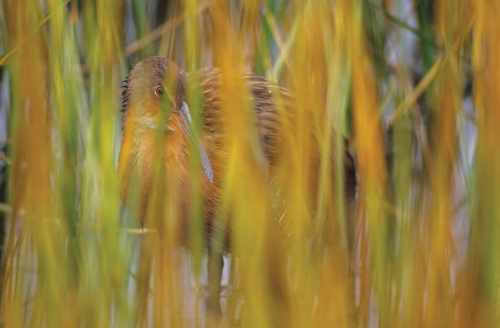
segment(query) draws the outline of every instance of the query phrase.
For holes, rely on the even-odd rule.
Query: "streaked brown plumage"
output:
[[[213,68],[206,68],[187,77],[185,73],[172,62],[162,57],[149,57],[137,64],[125,81],[125,89],[123,93],[124,121],[122,142],[119,161],[119,175],[123,182],[122,198],[127,207],[135,208],[135,212],[144,225],[147,214],[148,202],[153,181],[153,170],[154,156],[160,157],[163,162],[169,191],[179,193],[180,222],[184,233],[189,225],[190,210],[189,205],[190,197],[190,144],[202,143],[200,150],[205,173],[201,176],[202,182],[201,192],[206,201],[204,208],[205,237],[208,245],[213,228],[213,223],[221,195],[223,176],[228,156],[224,147],[226,140],[226,122],[222,105],[225,96],[221,94],[223,79],[220,70]],[[283,136],[284,122],[291,119],[287,116],[287,107],[293,105],[294,99],[287,90],[275,85],[264,78],[251,73],[241,73],[246,85],[255,111],[255,122],[267,174],[272,175],[290,144]],[[190,119],[187,103],[188,80],[200,82],[202,98],[202,115],[203,125],[199,140],[189,140],[195,137],[188,127]],[[350,200],[354,197],[356,185],[354,161],[346,150],[344,158],[346,199]],[[310,175],[316,177],[311,179],[312,193],[316,193],[317,175],[319,168],[319,152],[317,143],[312,142]],[[173,110],[168,118],[162,117],[162,101],[166,100]],[[278,110],[277,101],[283,101],[284,110]],[[162,138],[160,142],[160,151],[155,150],[158,144],[157,138]],[[202,156],[205,148],[208,159]],[[165,131],[159,134],[158,129]],[[333,150],[330,157],[334,158]]]
[[[155,94],[157,87],[162,86],[166,94],[171,98],[174,120],[179,121],[180,109],[187,100],[187,78],[185,73],[172,62],[162,57],[149,57],[137,64],[125,81],[125,88],[123,95],[124,122],[122,143],[119,162],[122,178],[129,182],[124,183],[123,196],[130,185],[131,176],[137,176],[132,188],[141,190],[139,210],[140,220],[144,224],[152,175],[151,170],[155,129],[160,111],[160,97]],[[213,183],[204,174],[202,191],[207,199],[207,204],[205,209],[207,226],[206,233],[210,235],[210,227],[219,201],[221,188],[220,183],[224,168],[226,155],[223,149],[225,135],[223,111],[221,107],[222,100],[220,92],[222,81],[220,71],[215,68],[206,68],[190,76],[192,80],[200,82],[203,101],[203,125],[201,138],[208,155],[213,171]],[[293,98],[286,89],[277,86],[260,76],[250,73],[242,73],[248,86],[255,110],[257,129],[268,168],[271,173],[278,162],[281,152],[286,151],[280,132],[282,119],[275,105],[276,97],[280,97],[285,104],[293,102]],[[166,174],[184,189],[178,191],[188,194],[189,154],[189,140],[173,125],[172,130],[166,133],[162,156],[165,162]],[[348,200],[353,198],[356,186],[354,162],[346,150],[344,159],[346,195]],[[187,220],[188,212],[188,205],[184,203],[183,220]],[[185,200],[190,197],[180,197]]]

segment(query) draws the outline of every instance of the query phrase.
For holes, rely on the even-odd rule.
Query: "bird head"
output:
[[[211,182],[213,178],[213,173],[207,153],[193,124],[189,107],[187,103],[186,84],[186,79],[184,71],[171,61],[162,57],[149,57],[135,65],[135,66],[125,81],[123,96],[124,124],[124,134],[127,125],[143,129],[155,131],[164,131],[171,140],[185,139],[192,144],[194,150],[199,154],[202,166],[206,176]]]

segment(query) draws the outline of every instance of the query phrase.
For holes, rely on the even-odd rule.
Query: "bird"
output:
[[[224,87],[223,71],[210,67],[188,74],[172,61],[162,57],[154,56],[146,58],[135,65],[123,83],[123,130],[118,165],[118,172],[122,186],[121,197],[126,207],[133,209],[143,227],[147,223],[149,200],[155,179],[154,170],[155,160],[161,160],[169,191],[178,194],[179,208],[178,220],[182,229],[181,243],[186,243],[190,222],[190,197],[194,189],[190,186],[193,158],[199,161],[201,187],[198,192],[203,200],[203,226],[205,245],[209,248],[223,188],[222,184],[228,156],[223,146],[227,137],[225,113],[222,107]],[[285,122],[290,119],[286,109],[296,101],[290,91],[254,73],[241,71],[239,75],[248,90],[247,95],[253,108],[255,126],[259,147],[255,152],[263,164],[264,174],[273,175],[287,149],[291,146],[284,136]],[[354,198],[356,190],[356,172],[354,159],[345,146],[344,152],[344,174],[345,198],[349,201]],[[192,83],[197,84],[201,98],[201,127],[198,131],[194,126],[189,102]],[[213,300],[206,306],[215,312],[221,311],[217,296],[220,289],[213,287],[209,298]],[[232,234],[228,232],[223,248],[228,249]],[[212,275],[220,282],[220,271]],[[284,102],[284,110],[279,109],[278,102]],[[222,265],[222,260],[218,259],[217,266]]]

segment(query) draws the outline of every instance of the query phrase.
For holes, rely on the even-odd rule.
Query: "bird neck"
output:
[[[129,116],[124,121],[122,141],[122,146],[120,151],[118,171],[119,177],[124,183],[122,183],[122,197],[125,194],[127,185],[136,185],[138,182],[141,188],[148,189],[152,179],[154,179],[158,168],[162,169],[164,177],[175,185],[184,184],[188,173],[188,165],[189,161],[187,156],[189,144],[183,135],[174,131],[170,131],[160,124],[156,119],[142,116],[138,117]],[[131,177],[138,177],[134,181],[130,181]]]

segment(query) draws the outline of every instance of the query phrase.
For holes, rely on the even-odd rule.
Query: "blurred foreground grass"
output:
[[[194,229],[189,252],[175,244],[177,226],[169,210],[176,198],[163,199],[160,192],[152,203],[167,203],[151,229],[141,230],[138,221],[121,210],[116,164],[120,134],[121,82],[135,63],[149,55],[168,56],[189,72],[205,66],[218,66],[225,72],[243,68],[258,73],[291,90],[296,96],[299,128],[288,133],[297,146],[287,150],[288,165],[276,175],[284,195],[274,195],[267,181],[251,170],[251,148],[240,135],[251,128],[234,116],[234,126],[229,130],[232,168],[225,174],[221,221],[231,212],[234,226],[231,265],[224,292],[225,324],[249,327],[375,327],[500,327],[499,295],[500,249],[500,146],[496,135],[500,120],[500,53],[499,34],[500,0],[425,0],[196,1],[163,2],[130,0],[76,1],[3,0],[0,4],[0,54],[2,99],[8,110],[8,135],[4,146],[8,196],[1,208],[7,233],[2,247],[1,322],[8,326],[199,326],[204,321],[203,249],[199,230]],[[339,150],[343,136],[349,139],[358,170],[357,202],[345,206],[342,184],[328,185],[329,151],[333,134]],[[319,194],[307,195],[308,137],[311,130],[322,150]],[[247,108],[238,84],[229,87],[226,108]],[[140,296],[136,287],[145,271],[148,290]],[[282,196],[287,199],[288,209],[275,208]],[[149,248],[146,258],[139,250],[140,241]]]

